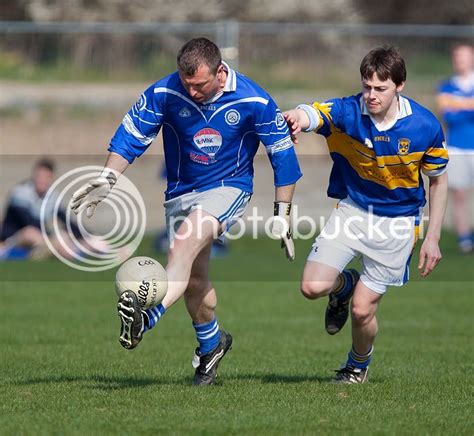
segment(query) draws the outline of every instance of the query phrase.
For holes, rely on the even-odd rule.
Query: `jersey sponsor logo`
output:
[[[179,111],[178,115],[183,118],[187,118],[191,116],[191,110],[189,108],[185,106]]]
[[[217,130],[210,128],[205,128],[200,130],[194,135],[193,140],[195,144],[201,151],[205,153],[211,158],[211,162],[215,161],[215,155],[221,147],[222,143],[222,138],[221,134]]]
[[[382,136],[376,136],[374,137],[374,141],[381,142],[390,142],[390,137],[381,135]]]
[[[233,109],[229,110],[225,113],[225,120],[228,125],[237,125],[240,120],[240,114],[237,110]]]
[[[197,163],[204,165],[208,165],[215,160],[213,160],[207,155],[197,154],[199,153],[190,152],[189,155],[190,160]]]
[[[411,141],[409,139],[405,138],[402,138],[398,140],[398,154],[404,156],[402,155],[406,155],[409,153],[409,149]]]
[[[146,96],[143,94],[142,94],[135,104],[135,108],[137,112],[139,112],[145,108],[147,103]]]
[[[293,143],[291,139],[292,138],[288,136],[283,139],[276,142],[271,146],[267,149],[269,153],[274,154],[280,152],[281,152],[290,148],[293,147]]]
[[[276,124],[277,128],[282,129],[280,128],[286,127],[286,122],[284,118],[284,117],[281,112],[278,112],[275,119]]]
[[[216,105],[212,104],[203,104],[205,105],[201,105],[200,108],[201,110],[216,111]]]

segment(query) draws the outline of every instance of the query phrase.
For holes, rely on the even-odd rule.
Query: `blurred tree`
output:
[[[472,0],[414,0],[409,2],[398,0],[386,0],[382,2],[379,0],[353,0],[356,7],[368,23],[402,23],[425,24],[454,24],[458,25],[463,24],[467,25],[474,23],[474,6]]]
[[[27,21],[32,20],[28,12],[27,5],[30,2],[27,0],[2,0],[0,3],[0,20],[9,21]]]

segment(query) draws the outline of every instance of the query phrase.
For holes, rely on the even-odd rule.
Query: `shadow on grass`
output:
[[[135,388],[141,388],[156,385],[181,385],[185,386],[189,385],[191,381],[189,377],[174,377],[170,376],[154,377],[134,377],[125,375],[123,376],[110,376],[92,374],[80,376],[60,375],[54,375],[42,377],[28,378],[11,383],[18,385],[52,384],[73,383],[82,383],[86,388],[101,390],[117,390]]]
[[[275,384],[294,384],[310,382],[323,383],[327,383],[333,380],[332,376],[307,375],[299,374],[301,375],[279,374],[274,373],[266,374],[253,374],[250,373],[246,374],[238,374],[231,376],[224,377],[228,380],[234,380],[238,381],[245,380],[256,380],[262,383]]]
[[[55,375],[40,377],[27,378],[12,382],[12,384],[22,386],[77,383],[86,388],[97,390],[107,390],[111,391],[134,388],[142,388],[152,386],[190,386],[192,382],[190,376],[181,377],[177,376],[139,377],[123,375],[106,376],[106,375],[91,374],[78,376],[64,375]],[[261,374],[253,373],[228,375],[223,371],[218,385],[223,385],[227,382],[238,381],[251,380],[266,384],[294,384],[311,382],[316,383],[329,383],[333,378],[329,376],[323,377],[316,375],[301,375],[279,374],[274,373],[270,374]]]

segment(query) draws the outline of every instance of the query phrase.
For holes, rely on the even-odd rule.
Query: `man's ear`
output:
[[[397,93],[401,93],[403,90],[406,82],[403,82],[399,85],[398,85],[396,89]]]

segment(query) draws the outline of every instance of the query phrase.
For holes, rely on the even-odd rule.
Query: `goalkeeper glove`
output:
[[[292,262],[295,258],[295,249],[290,227],[290,213],[292,204],[287,202],[274,202],[274,219],[272,225],[271,234],[280,239],[281,239],[281,248],[285,249],[286,257]]]
[[[96,205],[106,198],[110,191],[116,183],[119,173],[112,169],[105,167],[99,177],[91,180],[76,191],[72,196],[70,207],[76,215],[86,207],[86,214],[88,218],[92,217],[95,211]]]

